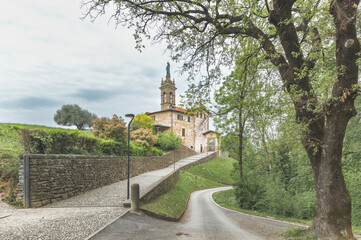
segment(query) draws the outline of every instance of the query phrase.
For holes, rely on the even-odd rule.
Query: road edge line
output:
[[[87,237],[83,239],[85,240],[88,240],[93,237],[100,232],[110,225],[117,220],[121,218],[131,210],[129,208],[128,210],[119,216],[118,216],[115,218],[111,220],[103,226],[96,231]]]

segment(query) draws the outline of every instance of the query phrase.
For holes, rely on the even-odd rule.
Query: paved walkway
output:
[[[110,185],[95,189],[81,195],[36,209],[16,209],[1,203],[0,208],[0,239],[84,239],[102,227],[125,213],[128,209],[123,208],[122,204],[126,199],[127,179]],[[140,190],[141,194],[145,189],[173,171],[175,170],[173,165],[163,169],[145,173],[130,179],[130,184],[135,183],[140,184]],[[196,161],[212,153],[203,153],[178,161],[175,165],[175,169]]]

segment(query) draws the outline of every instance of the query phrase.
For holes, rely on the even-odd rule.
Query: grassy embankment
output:
[[[232,181],[231,173],[233,169],[233,165],[236,161],[230,158],[224,158],[218,157],[211,161],[180,172],[178,181],[172,190],[149,203],[143,206],[142,207],[148,210],[164,216],[178,218],[184,211],[187,205],[189,195],[194,191],[209,188],[225,186],[219,182],[231,185]]]
[[[313,219],[308,220],[289,218],[271,214],[260,212],[249,210],[239,208],[237,202],[235,198],[234,189],[229,190],[217,192],[213,194],[213,198],[216,203],[226,208],[245,213],[258,216],[266,217],[270,217],[277,219],[277,220],[294,222],[301,223],[309,226],[312,225]],[[299,239],[299,240],[306,239],[315,239],[317,238],[312,238],[312,234],[308,234],[305,230],[305,228],[299,227],[295,227],[297,228],[292,228],[282,235],[283,236],[290,240],[294,240]],[[361,234],[361,228],[355,226],[352,231],[356,234]]]
[[[4,123],[0,123],[0,198],[12,204],[18,205],[15,200],[13,191],[18,181],[18,171],[19,165],[18,156],[24,153],[23,147],[20,138],[17,128],[36,129],[44,130],[55,129],[50,127],[35,125],[18,124]],[[83,135],[93,136],[91,132],[83,131],[79,131],[82,136]],[[77,131],[79,130],[69,130],[70,131]]]

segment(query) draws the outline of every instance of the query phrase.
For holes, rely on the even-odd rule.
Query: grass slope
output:
[[[162,195],[153,201],[142,206],[143,208],[161,215],[177,218],[181,215],[186,208],[189,196],[194,191],[209,188],[220,187],[225,185],[219,183],[219,182],[230,183],[232,178],[230,178],[235,160],[228,158],[222,158],[218,157],[211,161],[180,172],[178,181],[173,189],[165,194]]]
[[[231,185],[233,180],[232,179],[232,173],[234,168],[234,164],[238,163],[237,162],[237,161],[231,158],[219,157],[211,161],[200,165],[198,165],[187,170],[186,171],[195,175],[204,177],[213,181],[223,183],[229,185]]]

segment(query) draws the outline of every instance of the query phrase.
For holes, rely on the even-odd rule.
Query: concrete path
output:
[[[217,191],[230,189],[228,187],[201,190],[192,193],[185,215],[181,222],[177,223],[169,222],[129,212],[89,238],[89,240],[170,240],[176,239],[179,240],[183,239],[190,240],[221,240],[225,239],[232,240],[237,240],[241,239],[248,240],[283,240],[283,237],[276,235],[276,233],[282,232],[291,227],[306,226],[302,224],[294,223],[276,220],[271,218],[266,218],[242,213],[224,208],[216,204],[212,198],[212,194]],[[359,236],[355,236],[359,239]]]
[[[125,180],[90,191],[81,195],[36,209],[17,209],[0,202],[0,239],[65,239],[83,239],[89,236],[98,230],[121,216],[129,209],[122,208],[122,203],[126,200],[127,186],[127,181]],[[163,169],[142,174],[131,179],[130,184],[135,183],[139,183],[141,193],[148,187],[170,173],[175,169],[173,165]],[[177,169],[182,166],[198,160],[206,156],[211,153],[203,153],[178,161],[175,165]]]
[[[230,189],[224,188],[208,189],[202,190],[192,193],[184,219],[179,223],[173,223],[134,214],[135,213],[128,213],[89,239],[92,240],[114,240],[137,239],[141,240],[146,239],[152,240],[167,239],[176,239],[205,240],[212,239],[217,240],[230,239],[228,240],[248,239],[257,240],[274,239],[272,235],[277,232],[281,232],[290,227],[290,223],[244,214],[223,208],[214,203],[212,198],[212,194],[217,191]]]

